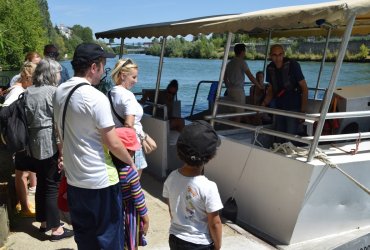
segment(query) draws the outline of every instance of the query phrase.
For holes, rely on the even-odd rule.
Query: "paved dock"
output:
[[[138,249],[168,250],[168,231],[170,223],[170,218],[167,206],[163,201],[161,195],[163,183],[155,179],[144,171],[141,182],[144,190],[148,208],[149,209],[150,225],[147,237],[148,245]],[[37,249],[44,250],[61,249],[65,250],[70,249],[77,249],[77,246],[73,238],[65,239],[58,242],[49,242],[50,231],[42,234],[38,230],[40,224],[34,221],[34,218],[24,218],[16,217],[8,239],[5,245],[1,250],[5,249],[10,250]],[[243,250],[247,249],[260,250],[276,249],[275,248],[234,225],[223,224],[223,245],[222,249],[229,250]],[[72,227],[67,224],[66,227],[71,229]],[[35,196],[30,196],[31,201]]]

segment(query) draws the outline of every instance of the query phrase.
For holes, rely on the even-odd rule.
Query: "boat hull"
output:
[[[235,198],[238,205],[238,211],[237,222],[249,229],[255,230],[266,238],[284,244],[292,244],[370,226],[370,200],[369,195],[336,169],[332,168],[317,160],[307,163],[304,158],[296,159],[261,148],[248,143],[222,137],[222,142],[214,159],[206,165],[205,172],[208,178],[216,182],[223,201],[232,195],[235,187],[236,189]],[[324,151],[328,154],[329,159],[364,185],[370,188],[370,142],[363,142],[357,155],[349,155],[337,149],[328,147]]]

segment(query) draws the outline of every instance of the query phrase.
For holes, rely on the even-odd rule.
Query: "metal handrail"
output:
[[[304,114],[299,112],[294,112],[247,104],[238,104],[234,102],[228,101],[221,100],[217,101],[218,105],[231,107],[242,108],[254,111],[252,112],[231,113],[217,114],[215,117],[209,116],[204,117],[207,119],[213,119],[213,121],[219,123],[236,127],[242,128],[253,131],[257,131],[257,128],[260,133],[267,134],[311,145],[314,139],[314,136],[304,136],[294,135],[261,127],[248,124],[239,123],[224,119],[222,118],[227,118],[234,117],[242,115],[253,115],[262,112],[271,114],[280,115],[301,119],[313,121],[319,121],[321,114],[317,113]],[[354,111],[350,112],[339,112],[327,113],[326,119],[338,119],[353,118],[370,117],[370,111]],[[353,140],[358,139],[360,133],[349,133],[351,134],[335,135],[321,135],[319,138],[319,142],[334,141]],[[370,138],[370,132],[361,132],[361,138],[363,139]]]
[[[157,108],[163,109],[163,118],[164,120],[168,120],[168,109],[167,105],[159,104],[157,103],[156,105],[154,102],[146,101],[143,103]],[[152,111],[152,116],[154,117],[155,115]]]
[[[204,83],[212,84],[214,83],[218,83],[218,81],[205,80],[201,80],[203,81],[198,82],[194,98],[193,97],[193,102],[190,114],[190,116],[192,116],[194,111],[195,104],[198,96],[200,85]]]

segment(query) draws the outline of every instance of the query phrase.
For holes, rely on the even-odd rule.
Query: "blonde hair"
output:
[[[34,72],[37,65],[34,63],[27,61],[23,64],[23,65],[21,69],[20,76],[20,81],[21,83],[25,83],[29,81],[33,82],[32,81],[32,77]]]
[[[132,69],[138,69],[138,65],[132,60],[128,58],[124,59],[119,59],[111,73],[112,80],[114,81],[116,85],[120,84],[119,79],[119,78],[121,74],[126,75],[130,73]]]

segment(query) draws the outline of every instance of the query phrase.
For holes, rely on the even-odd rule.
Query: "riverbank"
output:
[[[168,242],[168,230],[170,223],[170,218],[167,206],[164,202],[161,195],[162,191],[163,183],[155,179],[144,171],[141,182],[144,190],[150,217],[150,225],[147,237],[148,246],[138,248],[144,250],[165,250],[169,249]],[[5,245],[1,250],[17,250],[38,249],[42,250],[63,249],[77,249],[77,246],[73,238],[65,239],[58,242],[49,242],[50,231],[44,234],[38,232],[39,223],[35,222],[33,218],[24,218],[16,217],[13,224],[9,237]],[[271,246],[235,225],[233,226],[223,222],[223,249],[232,250],[242,250],[246,249],[263,250],[271,250],[276,248]],[[30,200],[34,202],[34,196],[30,195]],[[67,223],[66,228],[72,228]]]

